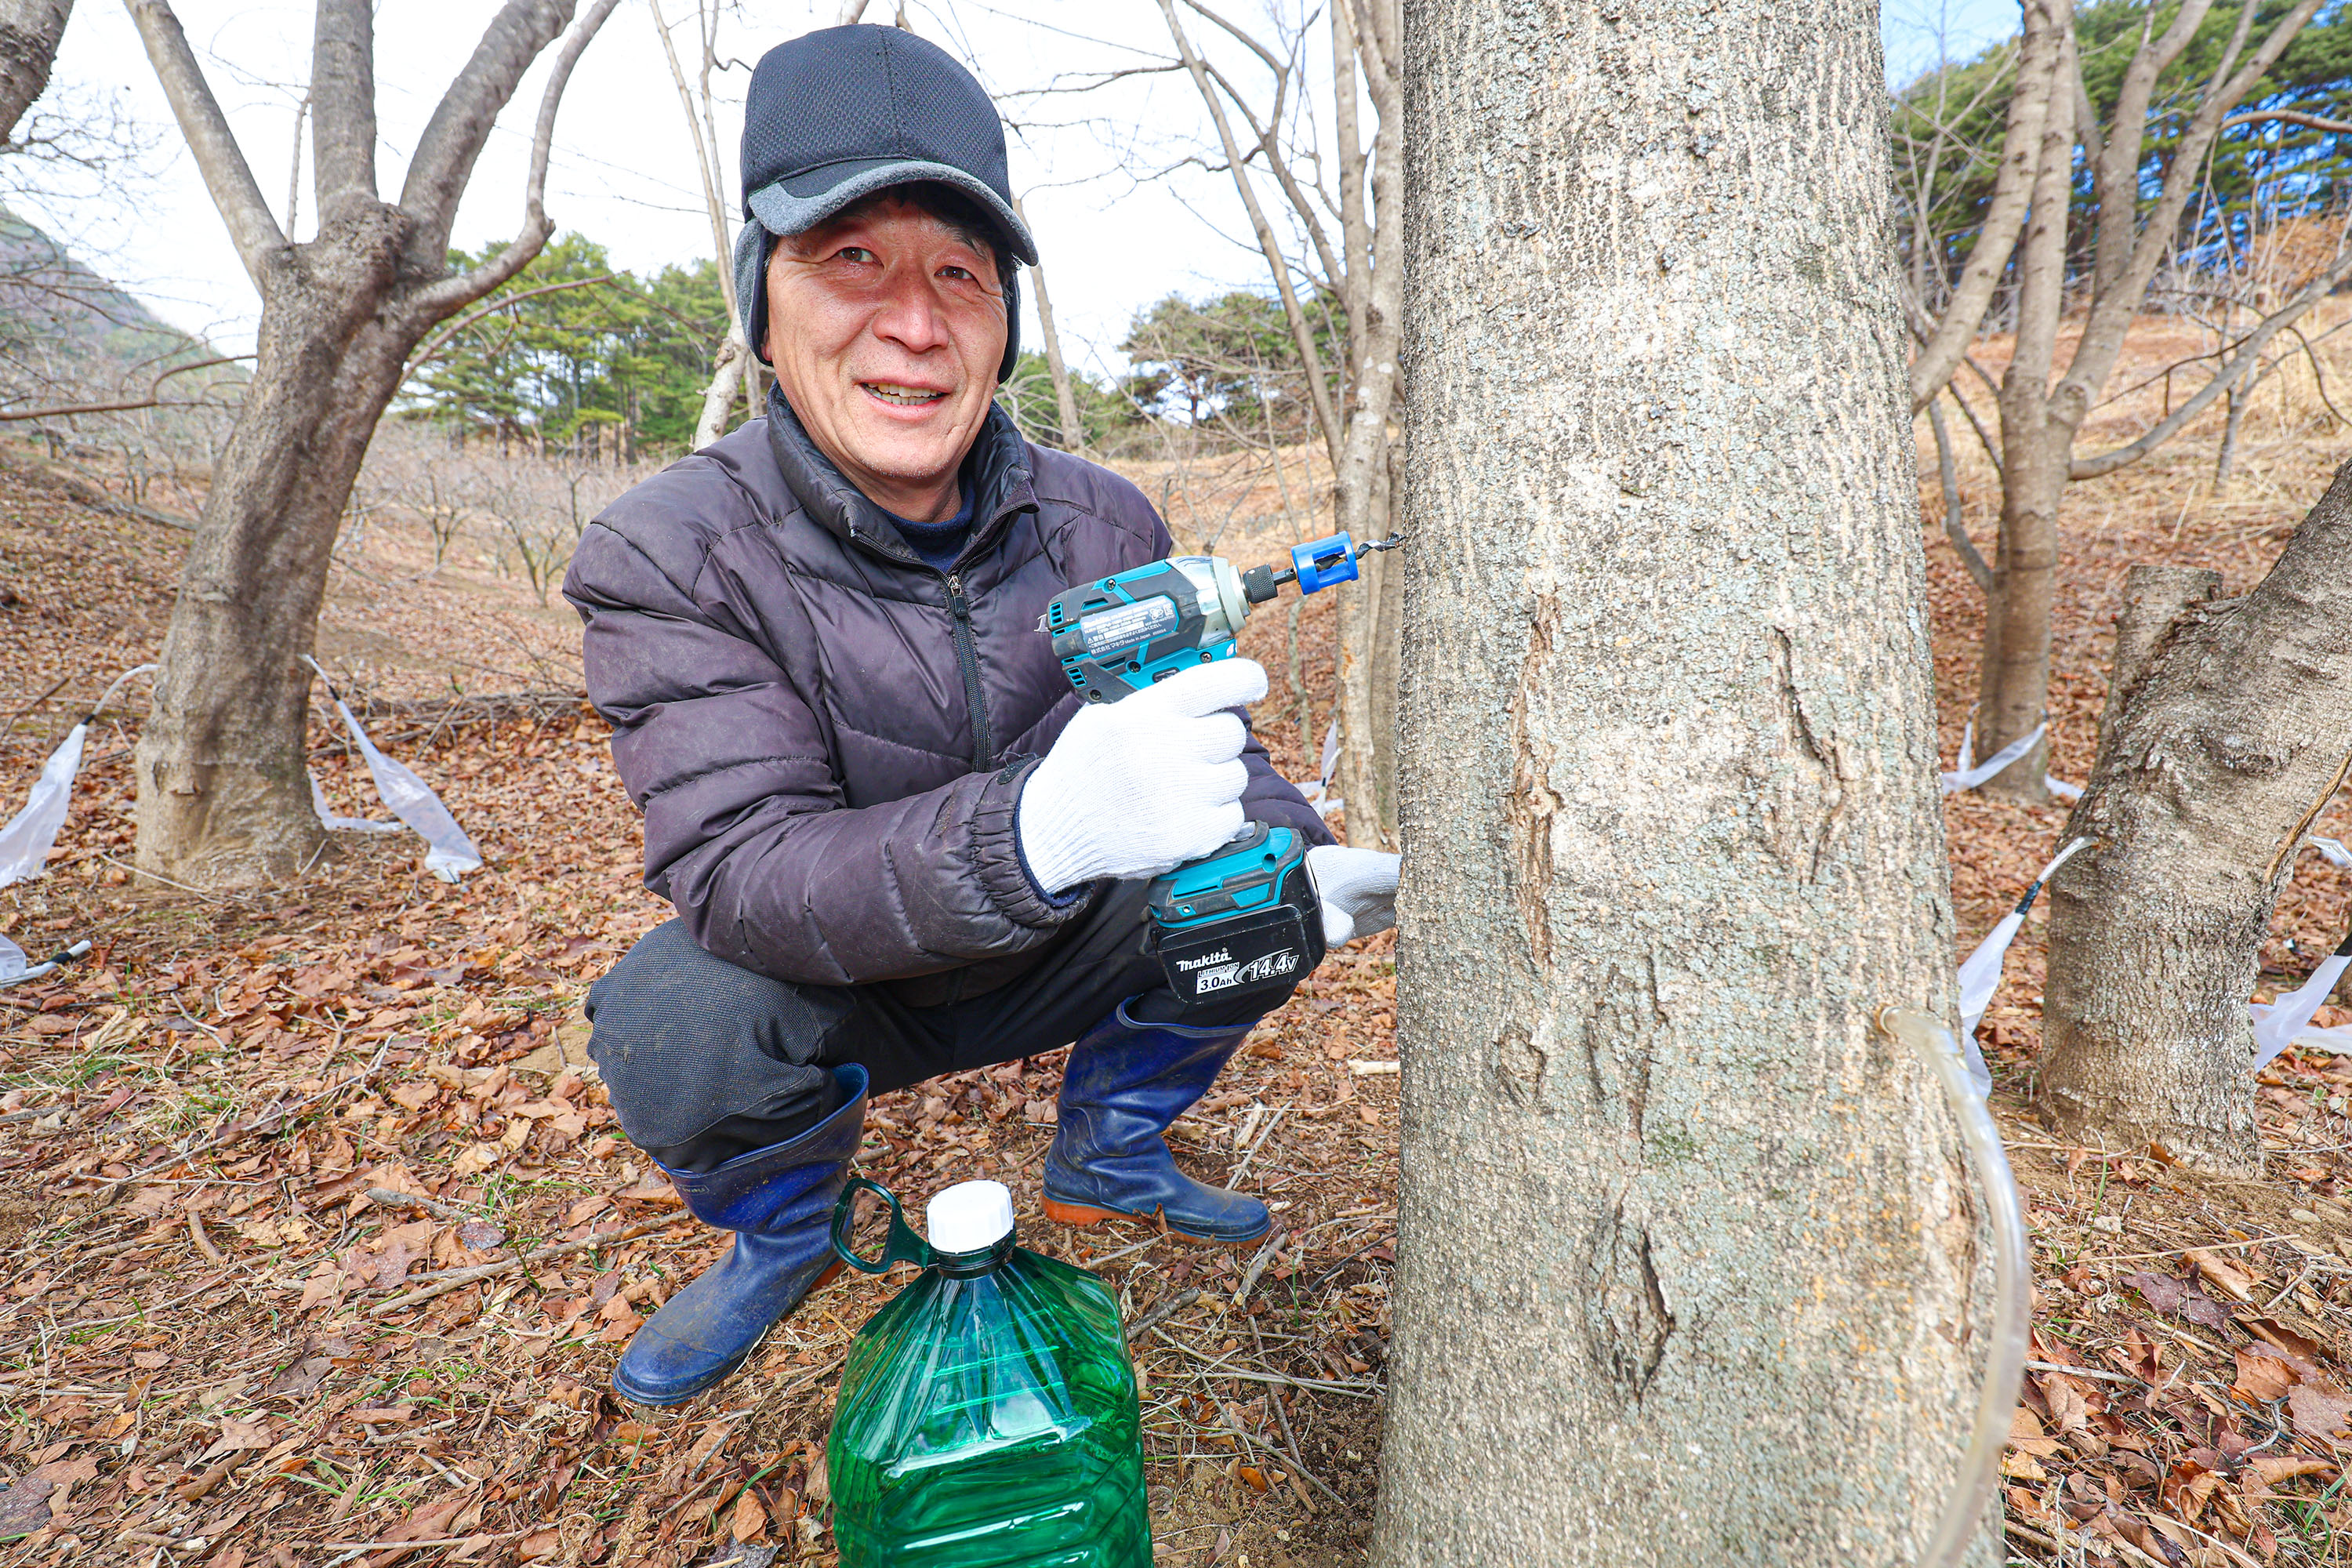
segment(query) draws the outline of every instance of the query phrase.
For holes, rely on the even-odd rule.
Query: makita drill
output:
[[[1290,567],[1258,566],[1238,573],[1225,558],[1200,555],[1171,557],[1067,589],[1051,601],[1040,624],[1073,687],[1089,702],[1115,702],[1190,666],[1232,657],[1250,608],[1273,599],[1283,584],[1295,581],[1303,595],[1359,576],[1358,562],[1367,552],[1395,548],[1398,538],[1358,544],[1345,532],[1292,548]],[[1158,958],[1179,1001],[1202,1005],[1290,984],[1320,962],[1325,947],[1319,905],[1306,868],[1306,843],[1295,830],[1251,823],[1220,851],[1162,874],[1150,887],[1146,951]]]

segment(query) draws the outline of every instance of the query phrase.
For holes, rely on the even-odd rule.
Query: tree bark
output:
[[[1397,694],[1401,657],[1403,574],[1390,552],[1374,552],[1360,563],[1360,580],[1348,588],[1339,610],[1335,645],[1338,709],[1342,745],[1334,784],[1346,806],[1344,824],[1350,845],[1392,851],[1398,847],[1395,749]],[[1383,539],[1391,531],[1395,445],[1378,454],[1356,517],[1342,516],[1341,525],[1360,539]]]
[[[2107,692],[2098,726],[2098,752],[2104,753],[2110,745],[2115,730],[2159,647],[2168,638],[2177,622],[2196,606],[2218,596],[2223,582],[2221,573],[2210,569],[2165,564],[2140,563],[2128,568],[2117,625]]]
[[[2262,1160],[2252,1106],[2250,999],[2261,945],[2304,833],[2341,782],[2352,731],[2352,465],[2344,467],[2261,584],[2243,599],[2187,608],[2128,693],[2066,833],[2098,840],[2052,880],[2051,946],[2041,1080],[2048,1106],[2069,1136],[2104,1139],[2109,1148],[2136,1150],[2158,1143],[2180,1161],[2236,1174],[2258,1173]]]
[[[1925,582],[1899,302],[1887,247],[1887,124],[1875,5],[1725,11],[1702,0],[1555,12],[1464,0],[1414,0],[1406,8],[1407,470],[1402,791],[1405,851],[1397,995],[1405,1100],[1392,1392],[1373,1558],[1392,1566],[1916,1562],[1967,1443],[1982,1350],[1973,1205],[1950,1117],[1929,1074],[1870,1035],[1880,1005],[1950,1005],[1954,937],[1936,764]]]
[[[72,0],[0,0],[0,142],[8,140],[26,110],[46,89],[58,47],[70,12]]]

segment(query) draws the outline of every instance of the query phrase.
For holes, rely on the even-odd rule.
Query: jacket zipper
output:
[[[954,641],[972,725],[974,771],[987,773],[993,765],[992,739],[983,699],[970,605],[959,574],[950,573],[945,575],[946,590],[954,622]]]

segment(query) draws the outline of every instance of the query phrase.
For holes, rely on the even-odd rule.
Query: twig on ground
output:
[[[1188,1287],[1160,1300],[1138,1316],[1127,1331],[1131,1343],[1143,1333],[1200,1299],[1202,1292],[1198,1288]]]
[[[365,1196],[373,1203],[383,1205],[414,1207],[442,1219],[457,1221],[477,1220],[482,1216],[471,1211],[426,1196],[372,1186],[365,1189]]]
[[[1244,1303],[1274,1258],[1277,1256],[1286,1237],[1286,1232],[1277,1227],[1267,1237],[1253,1258],[1234,1295],[1234,1303],[1237,1308]]]
[[[530,1252],[488,1263],[413,1277],[398,1283],[403,1285],[430,1279],[434,1283],[368,1308],[366,1316],[380,1317],[416,1305],[475,1281],[519,1270],[530,1264],[577,1252],[595,1250],[643,1237],[678,1222],[687,1216],[680,1215],[659,1220],[644,1222],[615,1233],[536,1248]],[[398,1289],[398,1285],[378,1289]]]

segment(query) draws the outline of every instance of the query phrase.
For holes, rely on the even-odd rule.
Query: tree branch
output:
[[[243,263],[257,291],[268,294],[268,258],[288,246],[167,0],[124,0],[190,150]]]
[[[427,275],[445,261],[450,227],[475,164],[499,116],[531,64],[572,17],[574,0],[505,0],[467,61],[436,107],[412,156],[398,204],[413,218],[415,231],[407,259],[415,271]]]
[[[314,187],[321,223],[377,202],[375,152],[377,134],[373,55],[373,15],[369,0],[317,0],[311,79],[306,101],[310,110],[313,137]]]
[[[444,327],[413,353],[403,374],[403,380],[439,353],[454,337],[483,320],[527,299],[613,282],[615,275],[610,273],[542,285],[505,296]]]
[[[1944,507],[1943,530],[1971,579],[1988,598],[1993,592],[1994,574],[1969,536],[1965,527],[1954,452],[1939,399],[1931,399],[1927,408],[1937,453],[1939,479]]]
[[[2352,253],[2346,253],[2333,268],[2314,280],[2296,300],[2256,325],[2240,342],[2238,349],[2190,398],[2133,442],[2105,453],[2072,460],[2068,475],[2070,481],[2097,478],[2140,459],[2170,437],[2239,381],[2272,339],[2293,324],[2352,274]]]
[[[138,400],[49,406],[18,410],[0,409],[0,422],[13,422],[89,414],[127,411],[163,405],[158,395],[162,383],[172,376],[187,372],[255,358],[252,354],[214,357],[168,368],[155,376],[145,397]]]
[[[2023,13],[2025,25],[2003,136],[2000,166],[1975,246],[1939,321],[1913,360],[1908,375],[1913,412],[1922,410],[1951,376],[1981,322],[2018,241],[2041,161],[2048,112],[2066,63],[2063,39],[2071,24],[2071,0],[2027,0]]]
[[[618,4],[618,0],[593,0],[587,11],[556,55],[545,87],[534,134],[523,225],[517,236],[498,256],[467,272],[419,289],[412,299],[417,307],[445,314],[469,304],[512,278],[537,255],[553,228],[544,213],[544,190],[554,124],[560,104],[579,56]],[[530,0],[509,0],[509,8]]]
[[[1281,155],[1275,135],[1275,121],[1261,125],[1239,92],[1214,67],[1208,67],[1210,73],[1247,122],[1266,163],[1301,222],[1323,268],[1326,281],[1336,289],[1341,287],[1341,268],[1330,247],[1324,227],[1298,184],[1286,159]]]
[[[739,308],[728,236],[717,150],[706,140],[702,117],[698,115],[692,92],[676,50],[669,26],[658,0],[648,0],[648,5],[692,139],[708,216],[711,226],[715,264],[722,295],[730,320],[738,315]]]
[[[2333,134],[2352,134],[2352,123],[2293,110],[2262,110],[2228,117],[2221,123],[2221,129],[2226,130],[2254,123],[2275,121]]]
[[[835,26],[851,26],[859,22],[871,0],[843,0],[835,20]]]
[[[1258,201],[1218,91],[1191,44],[1170,0],[1158,0],[1164,21],[1217,131],[1234,180],[1274,280],[1300,356],[1311,404],[1336,471],[1342,459],[1343,435],[1310,330],[1290,279],[1288,264]]]
[[[2139,137],[2133,136],[2129,179],[2117,182],[2121,223],[2111,231],[2103,209],[2092,303],[2073,358],[2053,396],[2078,421],[2116,365],[2125,337],[2144,302],[2148,284],[2166,253],[2223,118],[2270,69],[2319,8],[2323,0],[2298,0],[2255,51],[2224,81],[2247,33],[2253,6],[2244,6],[2230,48],[2190,122],[2176,145],[2162,189],[2136,235],[2132,227],[2137,199],[2137,175]],[[2105,257],[2110,231],[2125,245],[2126,262],[2111,270]],[[2126,139],[2119,126],[2111,132],[2109,162]]]

